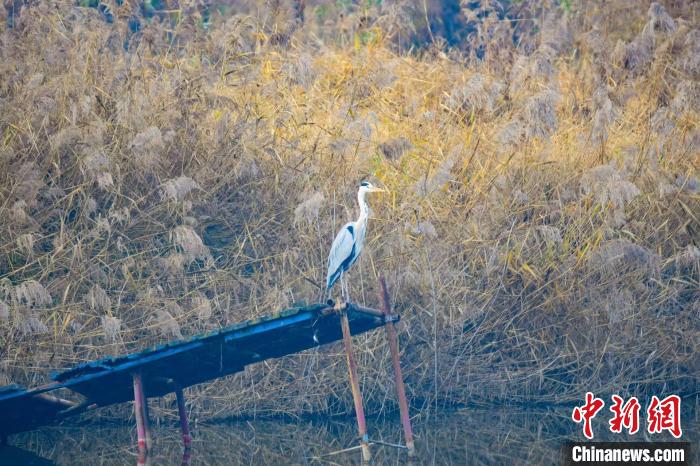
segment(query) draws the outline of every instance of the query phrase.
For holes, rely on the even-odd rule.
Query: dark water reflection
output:
[[[570,420],[571,408],[562,407],[548,410],[470,409],[442,413],[437,417],[413,418],[419,459],[415,464],[458,465],[473,464],[559,464],[561,446],[567,439],[582,440],[580,427]],[[321,458],[324,454],[357,445],[354,419],[332,420],[317,420],[292,422],[272,420],[226,422],[194,425],[190,465],[228,465],[359,464],[360,454],[356,452]],[[66,425],[14,436],[10,440],[10,446],[23,449],[25,455],[33,453],[37,459],[35,464],[43,464],[41,458],[49,459],[59,465],[132,465],[137,464],[135,427],[125,424],[92,424],[88,426]],[[181,464],[183,452],[180,434],[176,424],[153,426],[154,446],[149,463],[155,465]],[[402,432],[397,416],[368,419],[370,438],[389,443],[402,443]],[[375,446],[371,449],[377,465],[406,464],[406,452],[391,448]],[[625,436],[607,433],[606,419],[595,419],[594,426],[597,440],[625,441]],[[698,443],[698,418],[693,415],[683,420],[684,440]],[[32,464],[25,458],[17,463],[0,454],[0,464]],[[633,440],[665,440],[662,435],[649,439],[641,432],[634,436]]]

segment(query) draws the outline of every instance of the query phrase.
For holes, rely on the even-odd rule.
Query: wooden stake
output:
[[[397,332],[393,323],[388,291],[384,278],[380,275],[379,279],[380,289],[380,298],[385,318],[385,327],[391,355],[394,373],[395,383],[399,403],[401,422],[403,427],[406,445],[409,458],[415,457],[415,447],[413,437],[409,411],[400,363]]]
[[[362,450],[362,461],[364,465],[371,461],[371,452],[369,446],[365,418],[362,401],[362,397],[357,378],[357,366],[353,355],[350,329],[346,311],[342,311],[340,315],[341,326],[343,335],[343,339],[348,367],[350,380],[360,439],[360,446]]]

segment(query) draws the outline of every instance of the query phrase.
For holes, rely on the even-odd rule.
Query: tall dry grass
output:
[[[194,12],[178,23],[155,19],[136,34],[129,30],[125,12],[108,26],[97,10],[73,7],[69,1],[53,0],[36,3],[0,35],[0,381],[35,384],[46,381],[49,371],[109,354],[128,352],[321,298],[326,254],[337,227],[356,214],[354,195],[359,180],[371,178],[392,191],[370,200],[373,212],[365,252],[351,273],[351,297],[376,305],[376,274],[386,274],[401,321],[402,360],[413,405],[423,409],[442,403],[569,402],[589,391],[692,395],[698,392],[700,321],[699,51],[698,6],[692,3],[575,2],[570,10],[524,1],[518,20],[500,20],[495,11],[465,12],[478,27],[472,36],[479,50],[445,50],[437,37],[426,49],[409,53],[396,47],[412,35],[410,24],[420,13],[389,3],[331,18],[308,6],[303,27],[276,1],[251,16],[214,16],[207,31]],[[350,412],[352,408],[340,346],[333,345],[247,368],[242,374],[191,389],[191,399],[204,415]],[[395,408],[388,353],[381,331],[355,338],[366,406],[374,412]]]

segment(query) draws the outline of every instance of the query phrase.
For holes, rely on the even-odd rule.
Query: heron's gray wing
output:
[[[342,270],[343,263],[347,261],[352,256],[355,243],[354,230],[354,226],[351,221],[341,229],[336,236],[332,244],[328,259],[327,284],[327,288],[330,289],[338,278]]]

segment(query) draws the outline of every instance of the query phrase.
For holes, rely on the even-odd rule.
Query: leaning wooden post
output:
[[[142,390],[141,391],[141,399],[142,403],[144,428],[146,444],[146,448],[147,452],[151,451],[153,447],[153,443],[152,438],[150,427],[150,418],[148,401],[145,395],[145,388],[143,384],[143,380],[142,378],[141,383]]]
[[[391,355],[395,381],[400,411],[401,422],[403,427],[406,445],[409,458],[415,457],[415,449],[409,411],[400,363],[397,333],[393,322],[388,292],[384,277],[379,276],[380,292],[380,299],[382,303],[382,309],[385,315],[385,327]]]
[[[139,388],[138,393],[140,400],[141,416],[144,436],[145,444],[145,448],[146,452],[152,451],[152,439],[149,422],[149,413],[147,397],[145,395],[145,389],[142,376],[139,372],[137,375]]]
[[[360,439],[360,445],[362,452],[362,464],[371,462],[371,454],[369,446],[366,424],[362,401],[362,397],[357,378],[357,366],[353,355],[350,329],[347,314],[347,308],[340,312],[340,318],[344,345],[348,367],[351,386]]]
[[[147,448],[143,406],[143,387],[141,373],[132,373],[134,396],[134,409],[137,427],[138,457],[138,464],[145,464],[145,461],[147,453]]]
[[[187,414],[185,407],[185,401],[184,394],[182,388],[178,385],[176,385],[176,389],[175,391],[176,395],[181,428],[182,432],[182,437],[184,446],[186,450],[190,450],[192,439],[190,433]]]

